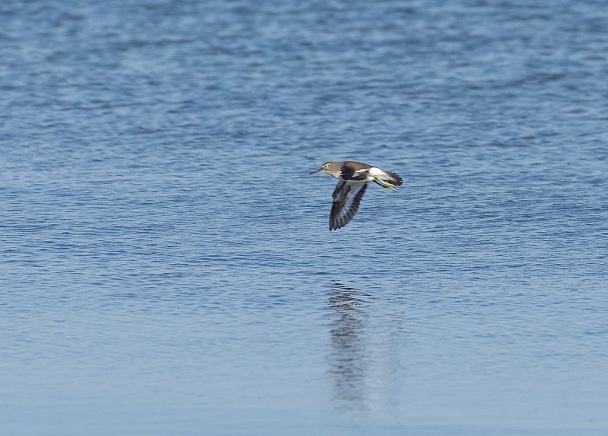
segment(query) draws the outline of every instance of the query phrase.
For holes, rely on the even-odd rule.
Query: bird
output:
[[[326,173],[339,180],[333,193],[333,200],[329,223],[329,227],[330,231],[340,229],[350,222],[358,210],[361,200],[367,189],[368,182],[373,182],[379,185],[383,188],[395,191],[403,182],[402,178],[397,174],[365,163],[352,161],[326,162],[318,169],[309,174],[313,174],[321,172]]]

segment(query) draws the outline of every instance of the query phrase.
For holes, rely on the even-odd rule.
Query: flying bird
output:
[[[384,188],[395,191],[397,186],[402,185],[403,181],[401,177],[395,173],[364,163],[353,161],[341,161],[339,162],[326,162],[317,170],[311,172],[310,174],[321,172],[328,174],[339,180],[333,193],[333,202],[330,216],[329,227],[330,231],[340,229],[350,222],[358,210],[361,200],[367,188],[368,182],[373,182]]]

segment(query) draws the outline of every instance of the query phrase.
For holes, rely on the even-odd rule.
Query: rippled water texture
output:
[[[4,1],[0,8],[0,434],[15,435],[305,435],[608,435],[607,170],[608,160],[608,9],[604,1],[311,1],[44,1]],[[356,217],[344,229],[328,232],[328,218],[335,181],[325,174],[308,175],[324,161],[345,159],[368,162],[402,175],[405,184],[395,194],[370,185]]]

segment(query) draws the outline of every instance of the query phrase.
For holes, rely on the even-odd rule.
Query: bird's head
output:
[[[311,172],[310,174],[313,174],[321,172],[327,173],[335,177],[340,174],[341,170],[341,163],[339,162],[325,162],[320,168],[316,170]]]

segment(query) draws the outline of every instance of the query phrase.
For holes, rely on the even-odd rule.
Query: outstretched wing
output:
[[[346,225],[354,216],[359,208],[360,202],[367,188],[367,183],[349,183],[341,180],[337,185],[333,193],[333,202],[330,217],[330,230],[336,230]]]

